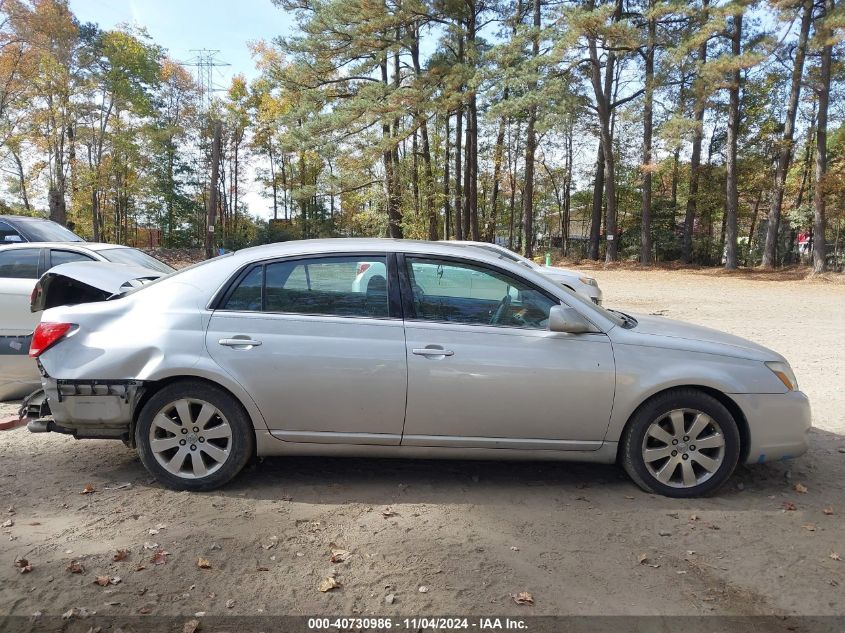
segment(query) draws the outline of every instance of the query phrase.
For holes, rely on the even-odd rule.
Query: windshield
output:
[[[26,221],[21,223],[23,231],[31,236],[31,241],[42,242],[82,242],[84,240],[65,227],[51,221]]]
[[[171,273],[176,270],[172,267],[141,251],[131,248],[111,248],[98,251],[109,262],[134,265],[166,273]]]

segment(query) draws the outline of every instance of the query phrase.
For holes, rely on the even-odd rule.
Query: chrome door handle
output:
[[[248,338],[241,338],[236,337],[232,338],[223,338],[218,341],[219,345],[231,347],[256,347],[262,345],[261,341]]]
[[[412,353],[416,355],[427,356],[453,356],[455,351],[439,348],[427,347],[425,348],[416,348],[412,349]]]

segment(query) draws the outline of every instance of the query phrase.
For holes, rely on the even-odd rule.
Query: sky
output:
[[[122,23],[146,28],[153,41],[167,49],[170,56],[179,62],[186,62],[197,56],[191,49],[215,49],[220,51],[215,58],[230,65],[215,69],[215,84],[220,88],[227,86],[232,76],[241,72],[250,80],[256,73],[248,46],[249,42],[264,39],[269,40],[276,36],[289,33],[292,18],[267,0],[69,0],[70,8],[81,22],[94,22],[106,30]]]

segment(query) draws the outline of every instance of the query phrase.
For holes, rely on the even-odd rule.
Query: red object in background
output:
[[[809,242],[810,240],[810,236],[809,232],[805,232],[801,231],[803,232],[799,232],[797,238],[798,244],[804,244]]]

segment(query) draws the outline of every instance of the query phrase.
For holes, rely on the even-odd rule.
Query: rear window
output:
[[[80,242],[85,241],[68,229],[55,222],[44,220],[22,220],[23,230],[31,236],[30,241],[49,242]]]
[[[0,278],[38,279],[38,266],[40,249],[36,248],[18,248],[0,251]]]
[[[100,255],[110,262],[140,266],[146,268],[166,273],[174,272],[175,269],[151,256],[141,251],[131,248],[110,248],[98,251]]]

